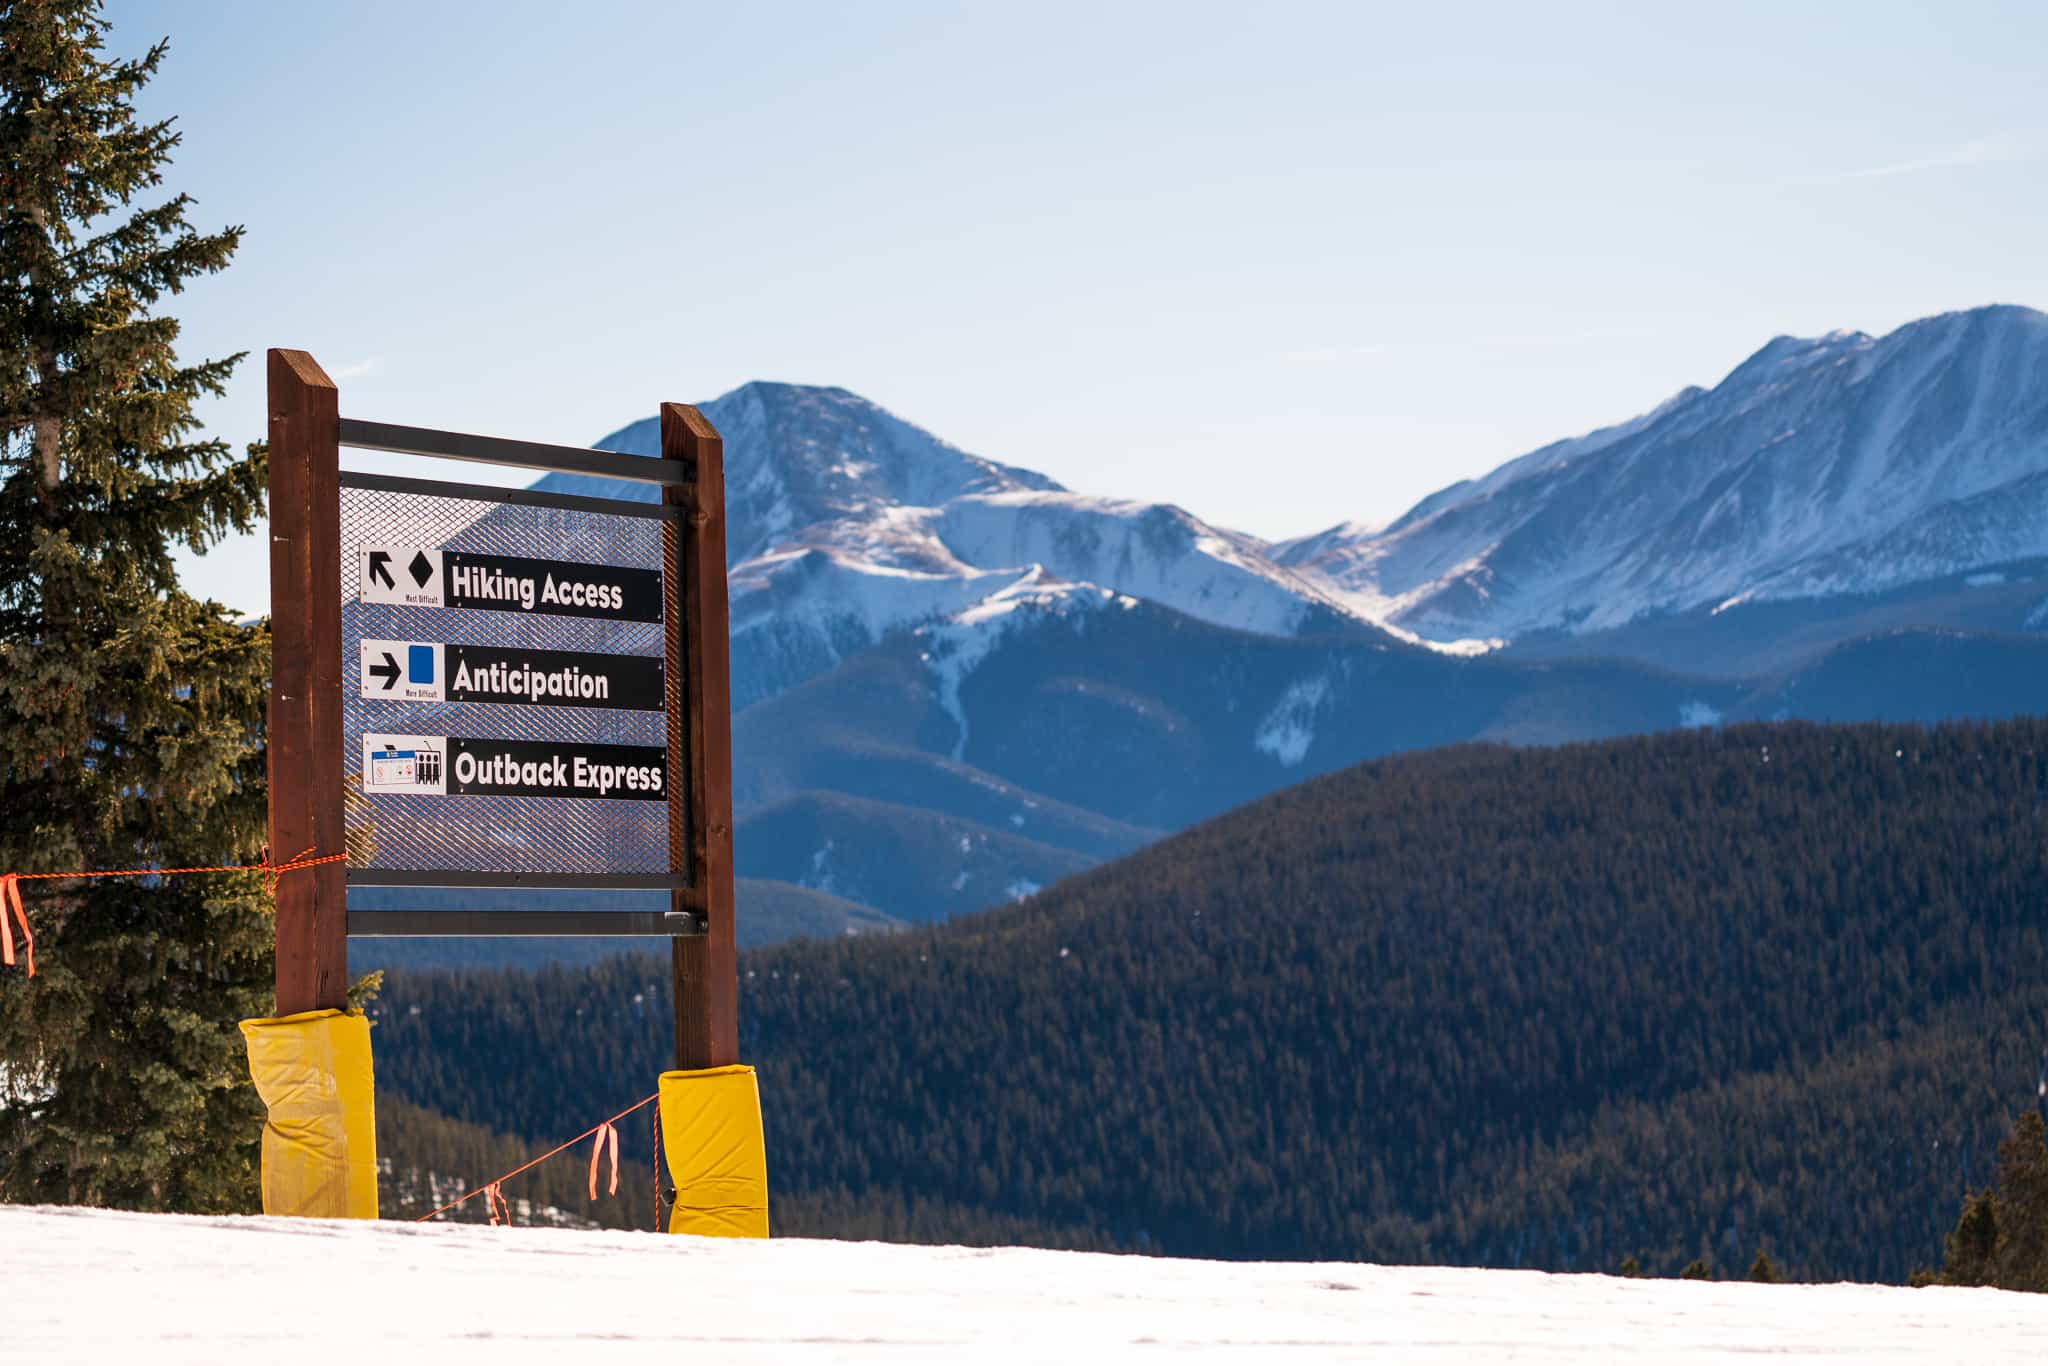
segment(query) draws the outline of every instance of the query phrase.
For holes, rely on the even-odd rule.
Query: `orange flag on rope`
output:
[[[598,1197],[598,1178],[600,1159],[605,1150],[608,1140],[611,1159],[609,1193],[616,1195],[618,1188],[619,1139],[616,1128],[610,1121],[598,1125],[589,1166],[589,1199],[594,1200]]]
[[[511,1223],[511,1213],[498,1182],[491,1182],[484,1189],[490,1225],[494,1227],[500,1225],[502,1212],[502,1222],[509,1227]]]
[[[10,918],[18,922],[23,940],[26,975],[32,978],[36,973],[34,953],[34,937],[27,918],[19,890],[19,874],[0,874],[0,964],[13,967],[17,962],[16,951]]]

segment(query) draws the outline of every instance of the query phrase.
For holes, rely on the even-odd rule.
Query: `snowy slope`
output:
[[[931,525],[940,539],[961,559],[978,564],[1033,564],[1059,579],[1096,585],[1122,595],[1155,602],[1203,621],[1269,635],[1294,635],[1313,620],[1319,607],[1329,618],[1345,614],[1334,598],[1273,564],[1261,542],[1207,525],[1178,507],[1057,492],[981,494],[946,504]]]
[[[972,609],[1057,580],[1154,601],[1209,623],[1273,635],[1291,635],[1311,626],[1372,630],[1337,597],[1272,561],[1261,541],[1210,526],[1171,505],[1078,495],[1035,473],[972,456],[843,389],[754,382],[702,406],[725,440],[736,700],[742,705],[799,683],[896,630],[927,624],[996,619]],[[651,487],[560,475],[541,480],[540,487],[651,500]],[[598,446],[640,455],[658,452],[658,425],[650,418],[602,438]]]
[[[1758,1359],[1991,1365],[2048,1360],[2048,1297],[1979,1290],[1920,1290],[1854,1285],[1791,1287],[1341,1264],[1226,1264],[1013,1249],[977,1250],[786,1240],[746,1243],[562,1230],[159,1216],[0,1207],[0,1241],[12,1272],[3,1334],[7,1361],[233,1366],[280,1362],[489,1363],[494,1366],[573,1362],[1090,1362],[1124,1360],[1479,1363],[1734,1363]]]
[[[2048,554],[2048,315],[2017,307],[1993,307],[1920,320],[1879,339],[1852,332],[1771,341],[1711,390],[1690,389],[1634,421],[1532,452],[1475,481],[1444,489],[1383,530],[1344,526],[1273,547],[1277,561],[1318,579],[1360,611],[1438,640],[1480,636],[1506,639],[1549,628],[1591,633],[1658,614],[1758,602],[1866,594]]]

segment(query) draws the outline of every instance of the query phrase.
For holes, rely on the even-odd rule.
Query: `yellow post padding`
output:
[[[253,1080],[268,1112],[261,1143],[261,1198],[265,1214],[306,1217],[375,1219],[378,1215],[372,1065],[368,1019],[334,1010],[320,1010],[282,1017],[241,1021]]]
[[[734,1065],[700,1070],[666,1072],[659,1077],[660,1124],[667,1168],[677,1191],[668,1229],[671,1234],[763,1238],[769,1237],[765,1149],[756,1078],[752,1066]]]

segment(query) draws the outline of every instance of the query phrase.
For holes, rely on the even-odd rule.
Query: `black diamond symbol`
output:
[[[423,588],[433,573],[433,564],[422,550],[409,562],[408,569],[417,586]]]

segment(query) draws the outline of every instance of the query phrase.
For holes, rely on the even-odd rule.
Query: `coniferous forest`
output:
[[[778,1233],[1107,1248],[1196,1256],[1421,1261],[1673,1274],[1698,1261],[1736,1274],[1760,1252],[1786,1277],[1900,1279],[1938,1264],[1967,1192],[1988,1185],[2016,1114],[2035,1105],[2048,1028],[2048,720],[1944,727],[1756,725],[1550,749],[1456,748],[1375,761],[1257,802],[1011,907],[900,935],[790,944],[743,957],[742,1053],[760,1069]],[[643,956],[539,973],[393,973],[375,1010],[380,1094],[541,1149],[647,1094],[668,1056],[667,963]],[[457,1174],[422,1120],[384,1140],[394,1167]],[[584,1206],[576,1215],[645,1226],[648,1210]],[[628,1164],[645,1173],[646,1136],[628,1127]]]

